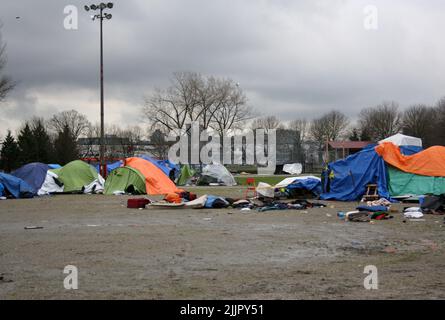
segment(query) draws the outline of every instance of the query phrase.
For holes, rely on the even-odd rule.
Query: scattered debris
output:
[[[43,229],[43,227],[39,226],[27,226],[23,228],[26,230],[32,230],[39,229]]]
[[[410,207],[404,209],[404,217],[407,218],[415,219],[422,218],[424,215],[421,208],[419,207]]]

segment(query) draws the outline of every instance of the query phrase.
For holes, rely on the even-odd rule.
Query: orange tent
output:
[[[145,177],[146,186],[146,190],[147,194],[154,195],[159,195],[171,193],[182,192],[183,190],[177,188],[173,181],[166,175],[156,166],[150,162],[141,158],[132,157],[134,158],[127,158],[125,161],[124,166],[128,166],[137,170]]]
[[[388,141],[377,146],[375,149],[378,154],[383,157],[385,162],[401,170],[402,171],[419,175],[441,177],[445,177],[445,147],[439,146],[434,146],[413,155],[407,156],[401,154],[399,147]]]

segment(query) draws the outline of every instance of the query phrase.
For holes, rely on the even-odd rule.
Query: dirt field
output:
[[[443,216],[426,216],[424,221],[405,221],[401,214],[395,213],[392,220],[369,223],[346,223],[336,217],[337,211],[354,209],[356,203],[329,203],[327,208],[298,211],[245,212],[237,209],[169,210],[134,210],[124,207],[128,197],[75,195],[21,200],[0,201],[0,299],[277,299],[445,299],[445,257],[444,250],[445,228]],[[63,286],[63,270],[66,265],[75,265],[79,271],[79,290],[66,290]],[[378,268],[379,290],[364,290],[363,281],[366,276],[363,272],[366,265],[374,265]],[[193,188],[199,194],[208,193],[229,196],[241,196],[240,188]],[[24,230],[31,225],[44,227],[37,230]]]

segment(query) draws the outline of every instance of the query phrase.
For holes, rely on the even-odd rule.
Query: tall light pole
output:
[[[106,19],[108,20],[112,18],[111,14],[104,12],[105,9],[113,9],[113,3],[109,2],[108,4],[102,3],[98,5],[93,4],[89,6],[85,4],[84,8],[87,12],[91,10],[95,11],[99,9],[99,14],[91,16],[93,21],[99,18],[100,22],[100,97],[101,101],[100,114],[101,119],[100,146],[99,156],[100,166],[100,172],[103,177],[106,177],[105,154],[104,128],[104,84],[103,61],[103,20]]]

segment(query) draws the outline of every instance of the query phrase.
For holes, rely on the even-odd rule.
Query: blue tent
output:
[[[57,164],[48,164],[49,169],[58,169],[62,167],[61,165]]]
[[[120,160],[113,163],[108,163],[107,166],[107,174],[108,174],[112,171],[118,168],[123,166],[123,162],[124,161]],[[97,164],[96,163],[95,168],[98,173],[100,173],[100,168],[99,164]]]
[[[369,145],[363,150],[344,159],[330,163],[327,168],[322,174],[324,193],[319,197],[324,200],[355,201],[365,195],[367,184],[376,184],[380,197],[386,198],[390,198],[388,187],[388,177],[386,165],[382,157],[377,154],[375,150],[375,145]],[[413,146],[401,146],[400,148],[403,154],[407,155],[414,154],[422,150],[422,148]]]
[[[45,180],[49,167],[47,164],[39,163],[31,163],[25,165],[11,173],[12,175],[25,181],[28,185],[32,187],[34,194],[36,194],[41,187]]]
[[[152,163],[158,167],[160,169],[168,176],[170,176],[170,171],[175,168],[175,177],[176,179],[179,175],[181,170],[180,166],[174,163],[167,159],[168,160],[157,160],[150,157],[146,155],[144,155],[140,157]]]
[[[299,180],[295,180],[293,183],[289,184],[286,188],[290,190],[295,189],[305,189],[312,192],[314,194],[318,196],[322,193],[322,185],[320,179],[318,179],[307,177],[309,178]]]
[[[25,181],[12,175],[7,174],[3,173],[0,173],[0,184],[4,190],[2,191],[4,195],[6,190],[15,198],[33,198],[34,194],[32,187],[28,185]]]
[[[4,196],[4,188],[3,184],[0,183],[0,197]]]

